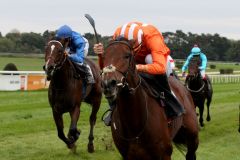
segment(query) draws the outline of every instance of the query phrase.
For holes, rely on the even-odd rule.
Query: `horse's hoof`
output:
[[[74,154],[76,154],[76,151],[77,147],[74,143],[71,149],[70,147],[70,151]]]
[[[75,144],[76,143],[72,143],[67,145],[68,149],[71,149],[69,150],[73,153],[76,153],[77,147]]]
[[[204,127],[204,124],[203,123],[199,124],[202,126],[200,127]]]
[[[206,120],[209,121],[212,119],[209,117],[208,116]]]
[[[94,151],[94,145],[92,144],[88,144],[88,151],[89,153],[93,153]]]

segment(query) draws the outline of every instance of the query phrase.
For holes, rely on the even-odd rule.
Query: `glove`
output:
[[[104,48],[102,43],[98,43],[100,44],[94,44],[93,51],[94,49],[94,53],[96,53],[98,55],[102,55],[104,51]]]

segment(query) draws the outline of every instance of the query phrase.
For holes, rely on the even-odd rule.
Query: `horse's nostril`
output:
[[[43,70],[46,71],[46,67],[47,66],[43,65]]]

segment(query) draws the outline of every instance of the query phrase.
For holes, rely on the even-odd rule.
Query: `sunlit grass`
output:
[[[87,152],[87,148],[89,128],[89,123],[88,121],[91,109],[85,102],[81,108],[81,116],[77,127],[82,131],[79,139],[77,142],[77,153],[75,154],[71,153],[63,142],[57,137],[57,133],[51,110],[48,103],[46,90],[41,91],[25,92],[0,92],[0,160],[17,160],[21,159],[38,160],[66,160],[64,159],[73,160],[79,159],[84,160],[122,160],[112,141],[110,128],[105,126],[101,120],[102,113],[107,109],[107,104],[105,99],[103,99],[99,113],[94,133],[95,137],[94,141],[95,145],[95,153],[91,154]],[[198,160],[240,160],[239,150],[240,142],[240,135],[238,132],[238,119],[240,99],[240,84],[222,84],[220,85],[214,85],[214,91],[213,102],[211,106],[211,122],[205,121],[205,127],[200,130],[200,144],[197,153]],[[174,149],[173,160],[183,160],[184,158],[182,154],[176,149]],[[68,132],[69,122],[69,114],[64,114],[65,126],[65,132]],[[206,120],[206,111],[203,116]]]

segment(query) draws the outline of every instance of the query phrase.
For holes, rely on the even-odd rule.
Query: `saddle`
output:
[[[83,78],[81,79],[85,79],[86,75],[85,77],[86,73],[86,67],[84,67],[85,65],[74,62],[72,62],[73,66],[73,69],[75,73],[74,74],[74,78],[78,79]]]
[[[83,81],[83,85],[82,90],[83,98],[85,98],[89,93],[92,87],[92,86],[93,85],[88,83],[89,73],[87,65],[89,65],[85,62],[81,64],[73,62],[72,61],[73,67],[74,75],[73,75],[75,79],[82,79]]]
[[[151,75],[143,73],[140,73],[140,75],[143,80],[142,86],[144,87],[149,95],[153,97],[164,107],[165,111],[166,114],[168,118],[171,118],[180,116],[184,111],[183,107],[182,106],[178,101],[175,96],[171,93],[171,90],[168,83],[167,76],[165,75]]]

